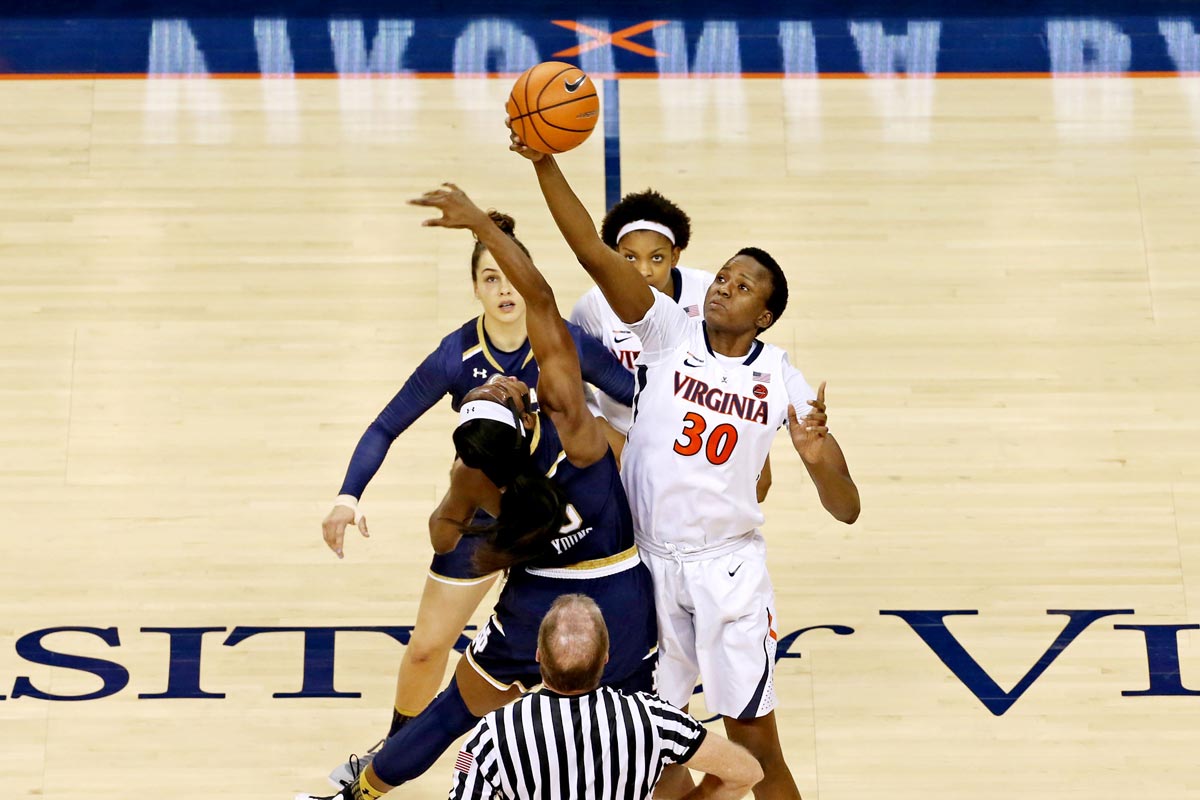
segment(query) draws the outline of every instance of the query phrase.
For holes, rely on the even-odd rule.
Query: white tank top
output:
[[[642,349],[640,337],[614,313],[598,286],[593,288],[580,297],[571,314],[570,321],[601,341],[627,369],[634,372],[634,364]],[[714,278],[713,274],[702,270],[675,267],[672,271],[677,295],[673,300],[687,312],[689,317],[701,317],[705,295]],[[630,424],[631,410],[598,390],[596,396],[600,413],[621,433],[627,433]]]
[[[789,402],[803,418],[815,393],[781,348],[755,340],[746,356],[726,357],[711,351],[702,318],[690,318],[684,309],[655,291],[655,303],[642,321],[629,325],[644,347],[636,363],[633,420],[622,457],[622,478],[630,502],[638,544],[653,552],[697,553],[721,547],[757,528],[764,520],[756,495],[756,483],[777,431],[787,420]]]

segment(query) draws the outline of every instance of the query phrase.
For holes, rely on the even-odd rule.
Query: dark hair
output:
[[[537,471],[532,465],[526,439],[518,430],[496,420],[478,419],[459,426],[453,436],[457,454],[467,466],[481,470],[495,484],[504,490],[501,496],[499,516],[491,522],[467,524],[462,534],[484,537],[485,541],[475,553],[473,565],[479,573],[484,574],[532,562],[544,554],[551,540],[566,522],[565,499],[556,484]]]
[[[558,487],[553,481],[533,470],[527,468],[517,474],[501,496],[499,516],[492,522],[468,526],[466,533],[483,536],[485,540],[473,555],[473,566],[480,575],[535,562],[546,553],[551,541],[566,522],[566,501]]]
[[[489,209],[487,213],[494,223],[518,245],[524,253],[532,258],[531,254],[524,244],[515,236],[515,221],[513,217],[493,209]],[[488,248],[476,238],[471,258],[471,275],[472,283],[476,281],[480,257]]]
[[[594,600],[583,594],[565,594],[556,599],[540,624],[538,635],[538,646],[541,674],[553,690],[571,694],[591,691],[599,685],[602,678],[609,647],[609,635],[602,613]],[[586,613],[586,621],[577,613],[571,613],[572,609]]]
[[[786,276],[778,262],[765,251],[756,247],[748,246],[739,250],[734,256],[746,255],[754,259],[770,273],[772,281],[772,290],[766,302],[766,309],[772,313],[772,325],[781,317],[787,305],[788,299],[788,288]],[[767,329],[760,327],[759,332]]]
[[[674,246],[684,250],[687,246],[690,238],[690,218],[680,207],[653,189],[648,189],[642,192],[628,194],[612,207],[604,217],[601,227],[601,237],[606,245],[615,250],[617,246],[617,234],[628,223],[639,220],[653,221],[666,226],[672,231],[675,237]]]

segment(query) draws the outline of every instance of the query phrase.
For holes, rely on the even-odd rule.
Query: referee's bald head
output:
[[[600,609],[590,597],[580,594],[566,594],[557,598],[543,619],[539,628],[537,656],[544,685],[561,694],[579,694],[591,691],[599,685],[608,656],[609,640],[607,628]]]

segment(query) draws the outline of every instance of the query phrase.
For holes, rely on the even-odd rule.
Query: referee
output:
[[[626,694],[599,685],[608,652],[608,631],[597,604],[584,594],[559,596],[540,624],[537,654],[544,688],[487,715],[474,727],[455,763],[450,800],[505,798],[509,800],[641,800],[650,798],[665,764],[682,764],[708,774],[685,798],[742,798],[763,776],[759,764],[745,749],[705,729],[695,718],[646,693]]]

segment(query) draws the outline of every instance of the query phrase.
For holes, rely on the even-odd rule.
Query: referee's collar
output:
[[[562,699],[573,699],[582,698],[596,693],[601,687],[597,687],[591,691],[575,694],[564,694],[557,692],[543,684],[539,692],[539,694]]]

